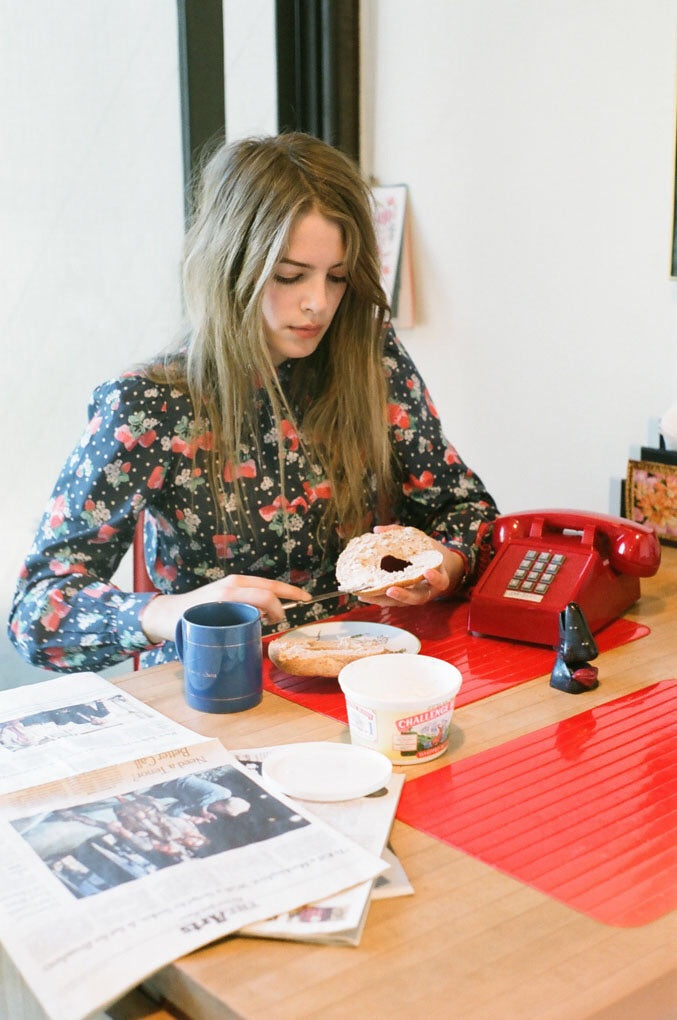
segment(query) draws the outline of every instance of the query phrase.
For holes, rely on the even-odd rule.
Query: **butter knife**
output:
[[[299,600],[282,603],[282,608],[285,610],[301,606],[309,606],[315,602],[319,602],[345,595],[359,594],[359,591],[336,590],[334,591],[314,596],[308,601]]]

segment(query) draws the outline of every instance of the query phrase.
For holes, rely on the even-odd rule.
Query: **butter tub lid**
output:
[[[293,798],[310,801],[329,802],[354,799],[372,794],[386,786],[392,775],[392,763],[386,756],[377,751],[355,745],[329,742],[307,742],[294,745],[287,745],[267,755],[262,764],[262,776],[272,787]]]

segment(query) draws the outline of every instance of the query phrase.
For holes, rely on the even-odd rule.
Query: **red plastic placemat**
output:
[[[402,628],[415,634],[421,642],[421,653],[441,658],[453,663],[462,672],[463,684],[455,702],[457,708],[549,673],[554,663],[555,652],[551,649],[497,639],[471,636],[467,631],[468,603],[434,602],[424,609],[382,609],[365,606],[358,607],[339,619],[377,622]],[[291,676],[276,668],[266,657],[264,661],[264,689],[343,722],[347,722],[345,699],[336,680],[323,678]],[[649,634],[649,628],[622,618],[613,622],[594,636],[600,653]]]
[[[405,783],[397,813],[399,819],[532,886],[599,921],[621,927],[639,926],[661,917],[677,905],[677,680],[669,679]]]

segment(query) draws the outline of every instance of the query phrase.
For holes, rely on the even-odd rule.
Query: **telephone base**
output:
[[[653,575],[660,565],[660,547],[654,529],[631,521],[606,515],[555,509],[497,517],[493,524],[492,543],[496,554],[479,579],[470,597],[468,630],[472,633],[558,648],[560,614],[569,603],[576,603],[582,612],[590,630],[596,632],[628,610],[640,597],[640,577]]]
[[[575,601],[580,607],[591,631],[595,633],[625,613],[641,597],[639,578],[628,575],[604,576],[597,575],[595,583],[576,593],[564,595],[560,602],[547,604],[523,603],[500,594],[475,589],[470,600],[468,620],[468,632],[475,636],[497,637],[557,649],[560,641],[559,622],[561,612],[569,601]]]

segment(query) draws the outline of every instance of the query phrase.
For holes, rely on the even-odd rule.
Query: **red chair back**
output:
[[[133,591],[138,592],[153,592],[157,590],[150,578],[146,568],[144,552],[144,513],[142,512],[138,518],[134,534],[132,552]],[[139,653],[134,653],[133,658],[134,670],[138,670],[140,665],[140,658]]]
[[[153,592],[157,590],[149,577],[145,563],[144,548],[144,511],[139,516],[134,533],[133,546],[133,590],[136,592]]]

